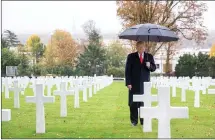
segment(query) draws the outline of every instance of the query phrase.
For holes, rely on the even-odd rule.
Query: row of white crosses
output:
[[[140,107],[140,117],[143,118],[144,118],[143,131],[144,132],[151,132],[152,130],[152,118],[156,118],[158,121],[158,138],[171,138],[170,120],[174,118],[189,118],[189,112],[188,107],[171,107],[170,102],[170,87],[168,86],[159,86],[158,89],[158,95],[151,95],[151,88],[152,83],[150,82],[144,82],[144,94],[142,95],[134,95],[133,97],[133,101],[138,102],[144,102],[144,107]],[[155,107],[151,107],[151,103],[157,101],[158,103],[159,104]]]
[[[13,91],[14,95],[14,108],[20,108],[20,100],[19,95],[21,91],[23,95],[24,93],[24,88],[20,87],[19,83],[18,85],[18,80],[16,79],[15,78],[13,82],[11,78],[3,78],[2,80],[4,84],[4,86],[2,86],[2,89],[5,89],[1,91],[4,92],[5,92],[5,98],[8,99],[9,97],[9,91]],[[2,121],[10,121],[11,119],[11,109],[2,109]],[[21,86],[25,87],[26,85],[27,84],[23,82]],[[10,86],[12,87],[9,87]]]
[[[150,84],[145,83],[144,88],[145,86],[144,91],[146,95],[142,95],[140,98],[141,95],[134,97],[134,101],[139,101],[142,97],[142,101],[144,101],[144,107],[141,107],[140,112],[140,117],[145,119],[144,120],[144,124],[143,131],[146,132],[150,132],[152,131],[151,120],[152,116],[156,116],[158,120],[158,138],[170,138],[170,128],[169,119],[173,118],[174,116],[163,115],[163,119],[160,115],[164,114],[164,110],[159,112],[159,105],[161,106],[160,107],[165,105],[166,103],[166,107],[171,105],[170,104],[170,96],[166,97],[164,96],[170,94],[170,92],[166,92],[165,89],[169,91],[169,87],[162,87],[163,86],[168,86],[168,85],[172,86],[172,97],[176,97],[176,87],[180,87],[182,90],[181,97],[181,101],[184,102],[186,101],[186,89],[190,89],[195,91],[195,95],[194,99],[195,99],[194,103],[194,107],[200,107],[200,90],[202,90],[202,94],[206,94],[206,90],[210,85],[214,85],[211,79],[211,77],[207,77],[203,78],[193,77],[194,78],[190,79],[187,77],[180,77],[179,79],[175,78],[170,78],[169,81],[163,77],[160,77],[152,80],[154,80],[153,82],[154,86],[152,87],[158,87],[158,107],[153,109],[151,109],[151,103],[149,106],[149,101],[156,101],[156,96],[154,95],[150,95],[150,90],[146,87],[150,87]],[[175,115],[175,117],[183,118],[188,118],[188,108],[184,108],[184,110],[181,110],[181,113],[171,113],[171,111],[165,111]],[[208,94],[215,94],[215,89],[208,89]],[[162,84],[161,80],[167,82],[166,84]],[[192,82],[192,86],[190,86],[190,82]],[[174,109],[179,110],[179,107]],[[160,80],[161,81],[156,81],[156,80]],[[168,93],[169,94],[164,94],[164,93]],[[167,99],[166,101],[164,100]]]
[[[24,90],[26,89],[29,82],[29,78],[24,77],[22,78],[13,78],[13,79],[10,77],[6,77],[8,78],[2,78],[2,92],[3,92],[5,93],[5,97],[6,99],[10,98],[9,93],[10,90],[8,89],[14,86],[14,82],[17,81],[19,81],[18,86],[18,87],[23,89],[21,93],[23,96],[24,94]]]
[[[186,102],[186,90],[192,90],[195,92],[194,101],[194,107],[198,108],[199,106],[200,108],[200,91],[202,91],[202,94],[206,94],[207,90],[207,87],[208,89],[211,84],[212,86],[212,78],[210,77],[206,77],[202,78],[198,77],[194,77],[191,79],[188,77],[178,77],[180,78],[172,77],[171,78],[165,77],[159,77],[155,78],[152,78],[152,83],[154,88],[158,87],[159,86],[164,86],[162,85],[171,86],[172,88],[172,97],[176,97],[176,87],[182,88],[181,89],[181,100],[182,102]],[[192,84],[192,86],[190,86],[190,81]],[[167,84],[162,84],[165,83]]]
[[[189,89],[194,91],[195,92],[194,101],[194,107],[195,107],[199,108],[200,106],[200,91],[202,91],[202,94],[206,94],[207,90],[208,87],[209,89],[211,78],[212,77],[206,77],[202,78],[198,77],[193,77],[190,81],[192,82],[192,86],[189,87]]]
[[[92,77],[90,80],[86,79],[74,79],[73,82],[77,81],[79,83],[76,83],[74,88],[77,89],[76,92],[77,94],[75,94],[76,99],[75,102],[75,108],[78,108],[79,106],[79,94],[78,92],[81,90],[83,90],[83,95],[84,93],[83,99],[86,103],[87,101],[87,88],[89,88],[89,97],[92,97],[92,87],[94,84],[94,93],[95,95],[97,91],[100,90],[100,87],[105,87],[102,85],[103,86],[99,86],[100,81],[102,81],[100,78],[98,81],[98,78],[94,77],[94,80]],[[62,80],[56,78],[57,80],[50,79],[46,80],[41,78],[37,78],[37,79],[33,77],[30,81],[33,84],[29,87],[33,89],[33,93],[35,93],[35,85],[36,83],[40,83],[44,85],[43,86],[47,85],[48,95],[49,97],[51,94],[51,89],[54,84],[56,84],[58,88],[56,89],[60,90],[60,89],[58,85],[60,85]],[[18,81],[16,79],[19,79],[17,78],[13,80],[15,80],[14,83],[13,87],[9,88],[7,87],[9,86],[4,86],[8,88],[8,91],[11,91],[13,91],[15,95],[14,100],[14,106],[15,108],[19,108],[20,107],[19,102],[19,95],[20,91],[24,91],[27,86],[26,81],[25,84],[25,88],[21,88],[20,86],[16,86],[18,85]],[[8,96],[9,96],[9,92],[8,93],[8,94],[6,97],[9,98]],[[7,82],[5,82],[5,85],[8,85]],[[19,80],[20,83],[23,80]],[[7,81],[7,78],[4,80]],[[103,77],[103,81],[105,80]],[[104,82],[100,83],[103,84],[103,83]],[[29,80],[24,80],[27,81]]]
[[[55,102],[55,96],[44,96],[44,94],[45,80],[43,79],[38,78],[37,80],[35,79],[31,81],[32,83],[32,87],[34,92],[34,96],[27,96],[26,98],[26,102],[31,103],[35,103],[36,105],[36,133],[45,133],[45,120],[44,103],[51,103]],[[59,95],[61,98],[61,107],[60,112],[61,117],[66,117],[67,115],[67,102],[66,96],[69,95],[78,95],[75,100],[75,105],[78,105],[79,108],[79,94],[78,96],[79,85],[75,85],[75,88],[72,90],[67,90],[67,82],[62,82],[61,80],[60,88],[58,91],[54,91],[54,95]],[[95,92],[102,88],[103,87],[110,85],[113,81],[113,77],[110,78],[105,76],[103,77],[99,77],[100,79],[98,83],[97,78],[98,77],[93,77],[95,78],[83,83],[87,86],[85,87],[87,87],[93,83],[92,81],[94,81],[94,84],[99,88],[94,88],[96,89]],[[3,117],[2,121],[9,121],[11,118],[11,114],[10,110],[6,109],[3,109],[2,111]],[[18,81],[15,81],[13,90],[14,90],[16,100],[15,101],[16,104],[19,103],[19,94],[20,88],[18,88]],[[102,80],[106,80],[107,83],[103,83]],[[78,81],[81,79],[75,79]],[[102,85],[100,84],[101,82],[102,84]],[[18,106],[20,105],[15,105]],[[78,100],[78,104],[77,102]]]
[[[26,97],[26,102],[31,102],[36,103],[36,133],[45,133],[45,124],[44,107],[44,103],[53,102],[54,102],[55,99],[54,96],[44,96],[43,92],[44,92],[43,88],[43,84],[36,84],[36,95],[31,97]],[[67,95],[71,95],[78,90],[77,89],[76,87],[74,92],[74,90],[67,91],[66,84],[66,82],[62,82],[60,87],[60,91],[55,91],[54,94],[56,95],[60,95],[61,97],[61,117],[66,117],[67,115],[67,101],[66,97]],[[75,94],[76,95],[76,92]]]

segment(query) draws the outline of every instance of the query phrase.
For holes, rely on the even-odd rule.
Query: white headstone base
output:
[[[2,121],[10,121],[11,119],[11,110],[9,109],[2,109]]]

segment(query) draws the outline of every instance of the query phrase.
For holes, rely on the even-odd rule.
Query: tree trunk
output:
[[[170,44],[168,44],[167,53],[166,58],[166,62],[165,73],[171,72],[170,71],[169,67],[170,65],[170,50],[171,52],[170,48]]]

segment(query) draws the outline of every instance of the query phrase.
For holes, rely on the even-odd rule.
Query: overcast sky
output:
[[[83,33],[82,26],[86,21],[91,19],[96,22],[96,26],[100,29],[102,33],[112,33],[117,34],[121,29],[120,19],[116,15],[116,5],[115,1],[43,1],[2,1],[2,30],[8,29],[18,34],[37,34],[50,33],[56,29],[63,29],[68,31],[72,33]],[[215,30],[215,17],[214,19],[215,11],[215,1],[207,1],[208,5],[208,12],[204,14],[205,20],[205,24],[209,30]]]

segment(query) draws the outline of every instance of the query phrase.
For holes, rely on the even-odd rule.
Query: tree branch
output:
[[[192,38],[189,38],[185,36],[185,35],[181,30],[177,29],[177,31],[178,31],[182,34],[184,38],[188,40],[192,40]]]
[[[156,2],[153,9],[151,15],[150,20],[151,22],[154,15],[155,11],[156,8],[157,10],[157,6],[159,1],[156,1]]]
[[[159,49],[163,46],[164,42],[160,43],[162,44],[151,54],[155,55]]]
[[[188,11],[191,7],[192,5],[190,3],[190,5],[185,11],[180,13],[171,23],[167,25],[167,27],[171,27],[174,23],[175,25],[175,22],[179,19],[183,18],[183,16],[182,15]],[[185,17],[184,16],[184,18],[185,18]]]

